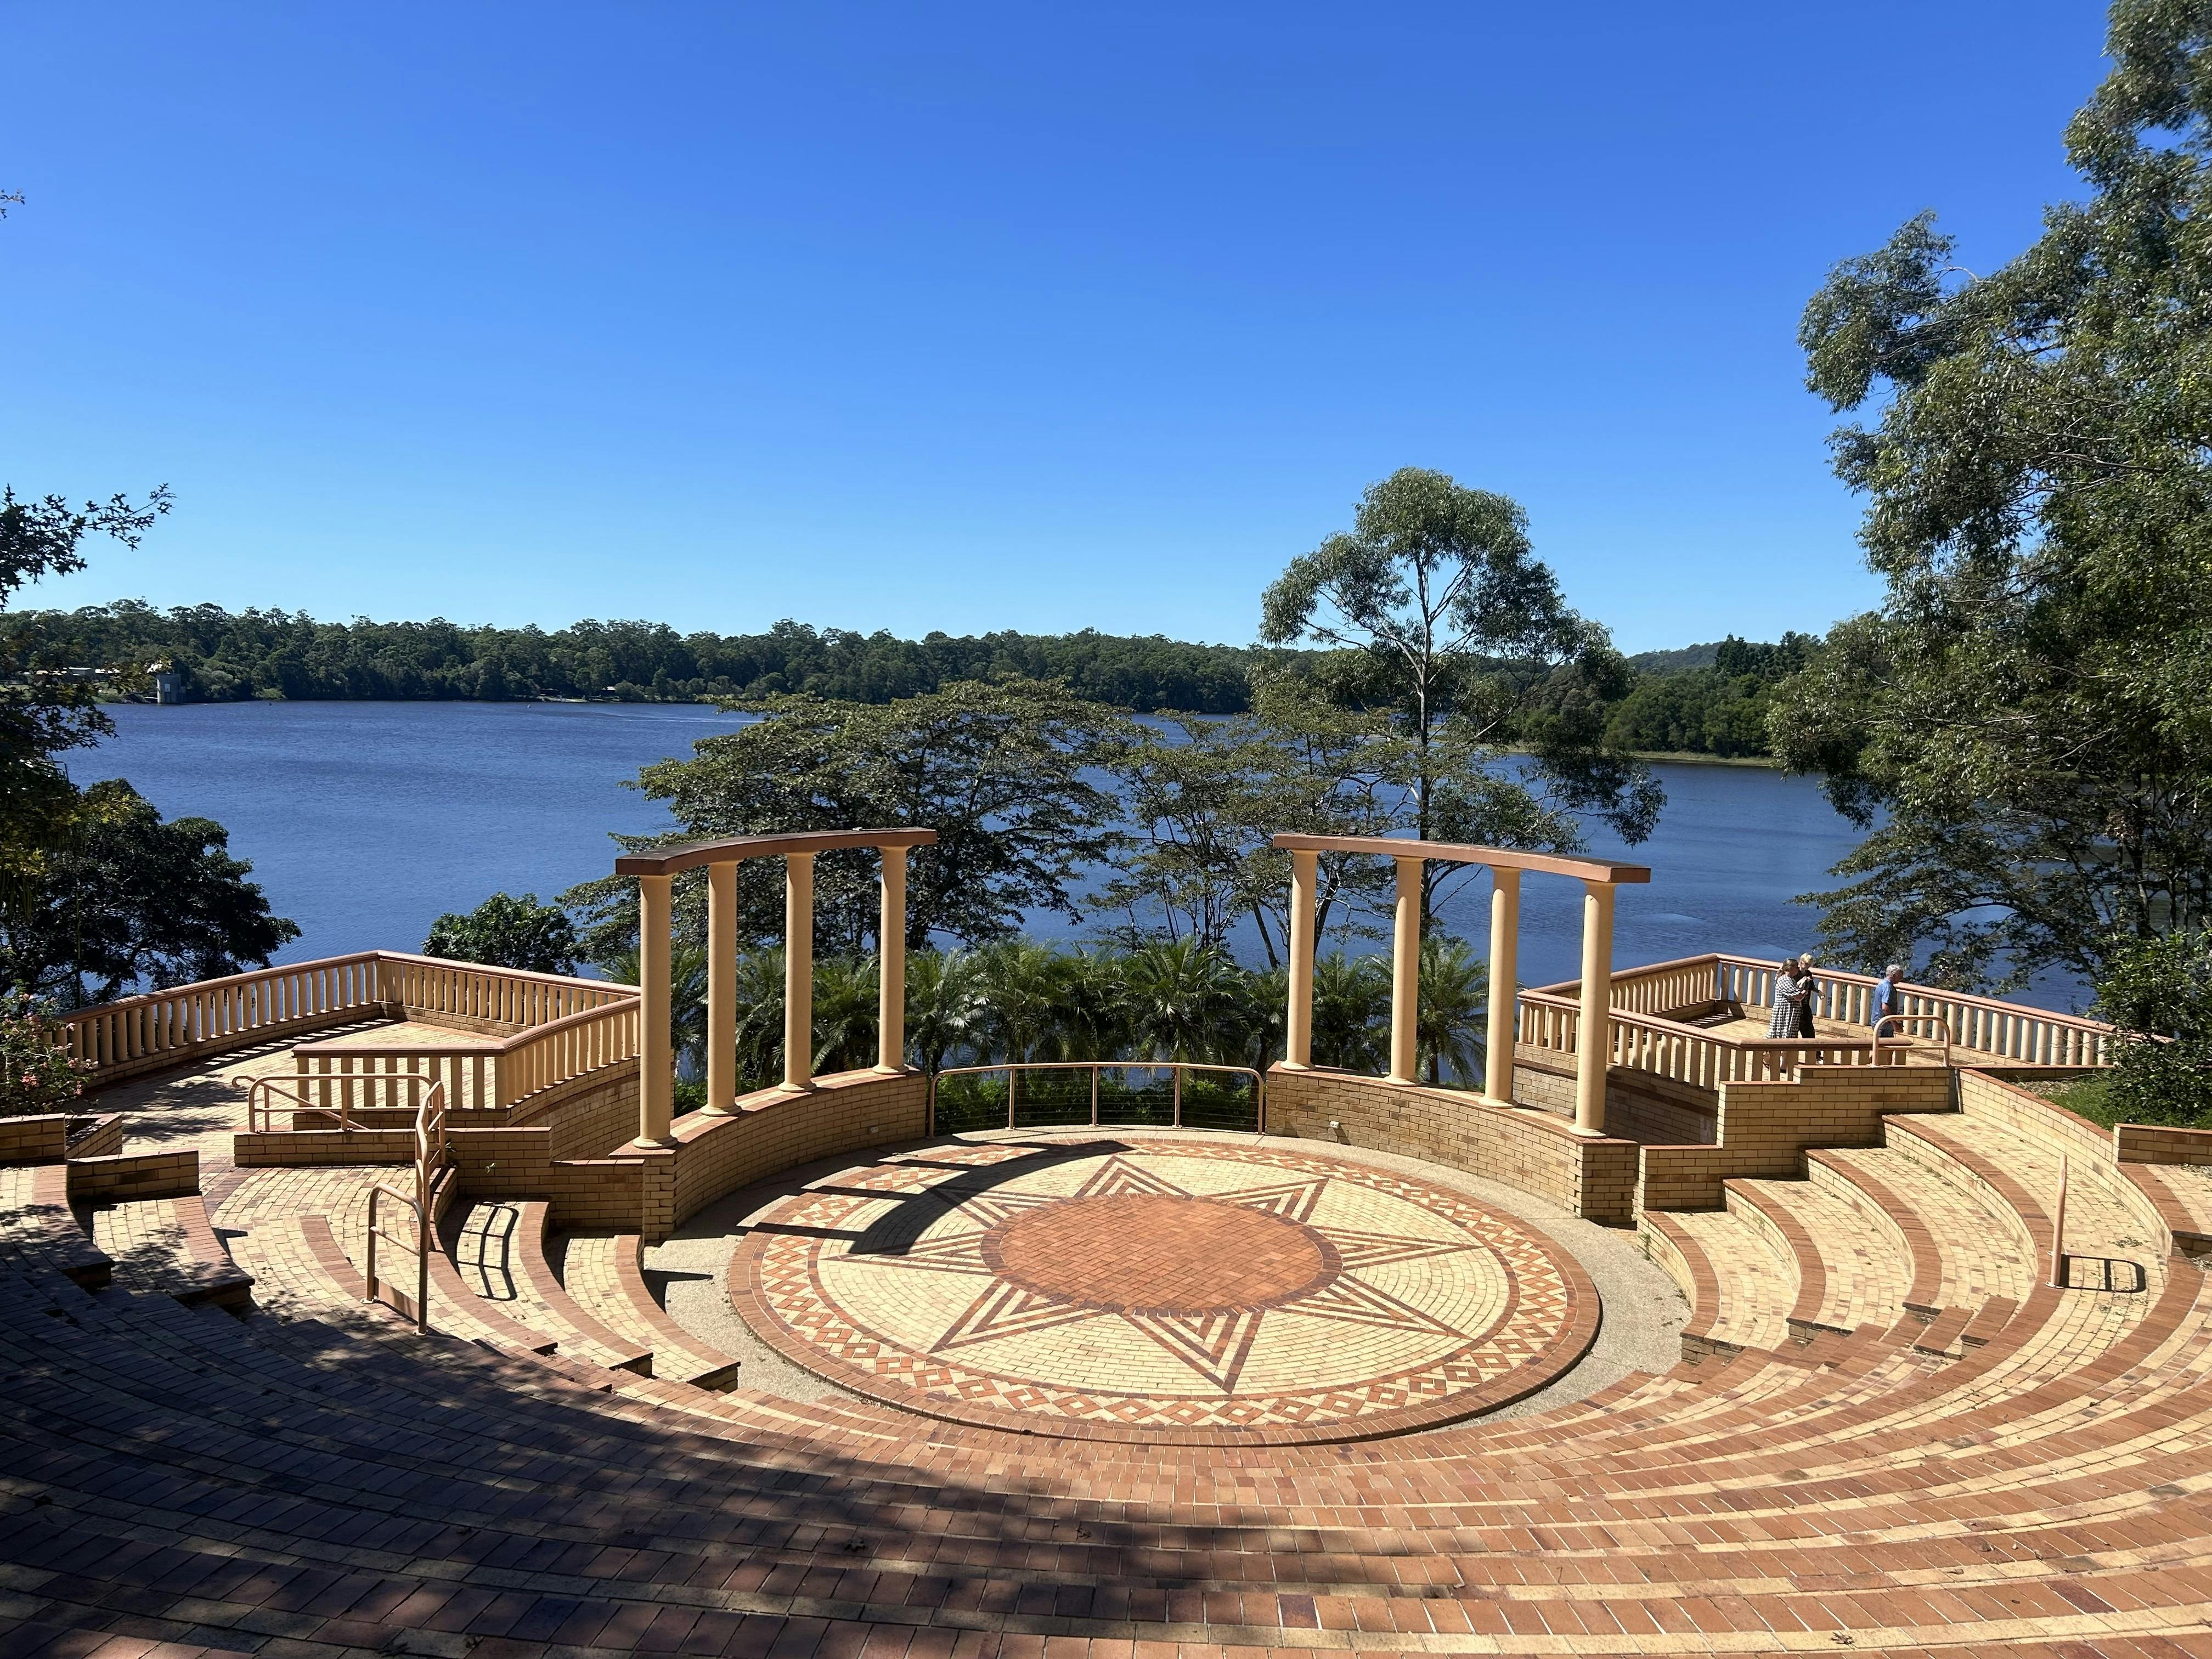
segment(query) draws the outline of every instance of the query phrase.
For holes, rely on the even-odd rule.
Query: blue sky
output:
[[[1267,580],[1348,517],[1361,487],[1401,465],[1429,465],[1520,500],[1571,599],[1631,650],[1826,625],[1875,596],[1852,541],[1858,507],[1826,472],[1827,411],[1802,390],[1796,318],[1826,268],[1931,206],[1981,269],[2033,238],[2043,204],[2075,192],[2059,134],[2102,70],[2100,9],[2028,0],[1802,5],[1023,6],[64,3],[1,4],[0,186],[28,197],[0,227],[0,476],[22,491],[175,489],[179,509],[136,554],[103,548],[92,571],[33,590],[30,603],[202,602],[514,623],[626,615],[736,632],[783,617],[899,633],[1082,628],[1246,641]]]

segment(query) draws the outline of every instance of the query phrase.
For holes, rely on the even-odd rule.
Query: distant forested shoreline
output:
[[[653,702],[744,699],[794,693],[872,705],[1003,675],[1062,681],[1082,699],[1144,713],[1240,714],[1249,709],[1254,671],[1321,654],[1100,633],[929,635],[917,640],[782,621],[761,634],[681,633],[664,623],[583,620],[560,629],[472,626],[445,621],[334,623],[276,609],[231,611],[213,604],[161,610],[139,601],[67,610],[22,611],[0,618],[7,640],[41,662],[111,671],[110,695],[151,696],[155,667],[167,671],[167,700],[192,702],[264,700],[524,701],[546,698]],[[1768,754],[1765,722],[1774,685],[1811,662],[1820,641],[1792,633],[1774,645],[1730,639],[1627,657],[1620,695],[1608,702],[1607,741],[1639,752],[1753,759]]]

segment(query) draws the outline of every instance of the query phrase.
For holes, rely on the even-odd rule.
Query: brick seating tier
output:
[[[2182,1201],[2070,1152],[2069,1247],[2142,1266],[2144,1283],[2051,1290],[2039,1272],[2065,1131],[2008,1101],[1969,1101],[1966,1112],[1887,1119],[1881,1146],[1810,1155],[1804,1180],[1737,1180],[1721,1210],[1645,1217],[1654,1254],[1697,1252],[1693,1358],[1536,1415],[1329,1447],[1112,1445],[927,1421],[856,1399],[802,1401],[691,1386],[722,1357],[656,1314],[631,1236],[549,1237],[532,1202],[452,1206],[434,1251],[430,1336],[358,1300],[369,1170],[262,1170],[240,1178],[218,1215],[262,1309],[246,1322],[117,1280],[94,1291],[70,1276],[77,1243],[47,1213],[0,1233],[0,1651],[149,1651],[619,1653],[650,1651],[933,1659],[1128,1659],[1352,1647],[1369,1652],[1927,1651],[2169,1656],[2212,1650],[2211,1283],[2142,1243]]]

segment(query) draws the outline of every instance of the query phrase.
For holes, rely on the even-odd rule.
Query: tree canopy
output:
[[[9,620],[0,633],[70,663],[139,668],[160,659],[174,668],[185,700],[289,699],[501,700],[544,697],[689,701],[794,695],[880,704],[960,681],[1009,676],[1065,681],[1081,697],[1117,707],[1223,714],[1245,707],[1249,649],[1085,630],[1061,635],[930,634],[919,641],[782,620],[760,634],[726,635],[641,620],[583,620],[557,629],[493,627],[447,622],[319,621],[302,612],[199,605],[159,611],[139,601],[22,614]]]
[[[1421,838],[1571,852],[1583,845],[1583,817],[1600,818],[1632,845],[1649,835],[1664,798],[1644,765],[1605,740],[1607,705],[1626,692],[1631,674],[1603,629],[1569,608],[1550,569],[1534,557],[1522,508],[1504,495],[1462,486],[1442,472],[1407,467],[1369,487],[1354,511],[1352,527],[1295,559],[1262,598],[1261,638],[1279,647],[1305,641],[1334,650],[1313,672],[1334,702],[1374,714],[1373,742],[1397,747],[1389,766],[1404,777],[1395,818]],[[1449,868],[1431,866],[1425,908]]]
[[[1960,983],[2014,988],[2046,966],[2097,979],[2118,941],[2203,928],[2212,894],[2212,708],[2202,693],[2212,660],[2212,247],[2202,233],[2212,200],[2212,11],[2169,0],[2118,0],[2110,16],[2111,73],[2066,130],[2068,153],[2090,193],[2048,210],[2040,240],[1987,276],[1965,270],[1929,215],[1913,219],[1878,252],[1840,264],[1808,307],[1801,330],[1810,386],[1838,410],[1871,411],[1834,437],[1836,471],[1869,502],[1860,540],[1888,588],[1882,607],[1838,627],[1820,661],[1785,686],[1771,726],[1777,752],[1795,768],[1826,773],[1832,798],[1873,833],[1837,870],[1850,883],[1819,897],[1832,939],[1869,962],[1923,951],[1926,974]]]
[[[502,891],[492,895],[469,913],[445,913],[435,919],[422,949],[425,955],[527,971],[565,975],[574,972],[580,945],[573,921],[564,908],[539,902],[534,892],[516,896]]]
[[[1016,933],[1025,913],[1043,910],[1080,920],[1077,885],[1082,872],[1113,849],[1117,799],[1097,776],[1128,735],[1125,720],[1053,683],[1012,679],[964,683],[878,706],[782,696],[745,706],[763,717],[742,729],[699,741],[693,758],[644,768],[638,784],[648,797],[665,801],[683,830],[662,841],[825,829],[923,824],[939,832],[936,845],[913,849],[908,890],[909,943],[919,946],[934,932],[974,945]],[[816,931],[825,951],[855,953],[874,937],[878,923],[875,854],[846,851],[821,855],[816,873]],[[589,914],[588,949],[601,956],[635,933],[635,882],[611,878],[572,890],[564,898]],[[739,865],[740,933],[762,944],[782,936],[782,865],[769,859]],[[678,915],[689,932],[703,938],[703,887],[696,878],[678,882]]]

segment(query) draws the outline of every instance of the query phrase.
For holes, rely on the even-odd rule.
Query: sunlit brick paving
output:
[[[252,1144],[219,1200],[179,1189],[178,1139],[207,1135],[192,1079],[225,1074],[217,1054],[104,1100],[83,1126],[20,1127],[0,1177],[0,1650],[1015,1656],[1359,1652],[1637,1653],[1865,1650],[2168,1656],[2212,1651],[2212,1414],[2197,1142],[2112,1137],[1993,1074],[1843,1066],[1719,1091],[1717,1138],[1693,1146],[1577,1133],[1562,1112],[1328,1073],[1288,1083],[1268,1133],[1100,1124],[929,1134],[921,1079],[895,1071],[842,1073],[677,1119],[666,1142],[638,1146],[634,1061],[453,1116],[444,1161],[418,1166],[412,1131],[297,1128]],[[204,1306],[194,1252],[213,1248],[252,1285],[249,1309]],[[1586,1208],[1613,1204],[1614,1158],[1634,1173],[1628,1221],[1575,1214],[1559,1179],[1582,1171]],[[425,1332],[414,1321],[416,1178],[430,1194]],[[370,1190],[381,1183],[383,1295],[363,1300]],[[1301,1127],[1300,1087],[1334,1115]]]

